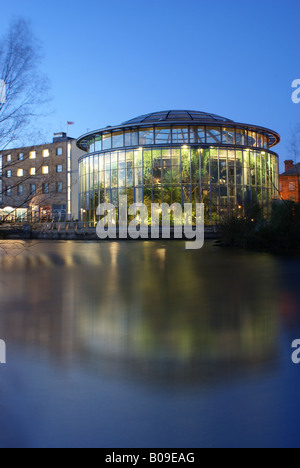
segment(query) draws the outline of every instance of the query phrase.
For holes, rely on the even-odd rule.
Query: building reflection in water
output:
[[[278,336],[278,292],[277,261],[270,256],[220,250],[208,243],[201,251],[185,251],[184,243],[170,242],[41,243],[28,246],[17,256],[2,255],[0,279],[0,322],[1,338],[11,345],[21,346],[25,353],[30,349],[37,356],[45,351],[60,365],[82,364],[96,371],[122,374],[130,378],[157,379],[165,383],[180,382],[185,386],[193,382],[206,383],[211,380],[230,378],[276,365]]]

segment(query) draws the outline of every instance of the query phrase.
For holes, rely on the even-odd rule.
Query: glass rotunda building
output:
[[[272,201],[278,198],[279,188],[279,172],[278,155],[270,149],[280,142],[280,137],[276,132],[260,126],[239,123],[213,114],[195,111],[176,111],[172,110],[148,114],[135,118],[115,127],[107,127],[84,135],[77,140],[78,147],[88,153],[79,160],[80,220],[97,224],[98,218],[96,213],[99,203],[111,203],[118,207],[119,195],[128,195],[128,206],[135,202],[143,202],[150,209],[152,203],[194,203],[205,203],[205,224],[215,224],[231,214],[243,215],[245,208],[254,203],[260,204],[266,217],[270,212]]]

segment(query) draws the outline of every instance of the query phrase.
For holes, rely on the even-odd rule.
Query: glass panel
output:
[[[102,149],[102,138],[103,137],[99,136],[95,138],[95,151],[101,151]]]
[[[257,133],[257,146],[261,148],[263,148],[263,135],[261,133]]]
[[[179,185],[181,182],[181,167],[179,166],[172,166],[172,185]]]
[[[200,150],[198,149],[192,149],[191,152],[191,163],[192,183],[194,184],[200,184]]]
[[[172,197],[171,199],[172,194],[172,190],[170,186],[166,187],[164,186],[162,190],[162,199],[163,203],[167,203],[167,204],[171,205],[171,203]]]
[[[129,188],[129,190],[127,185],[127,201],[128,207],[132,205],[134,202],[134,190],[133,188]]]
[[[112,169],[111,174],[111,187],[116,188],[118,187],[118,170],[116,169]]]
[[[256,132],[250,132],[249,130],[248,135],[248,146],[252,146],[255,147],[257,146],[257,136]]]
[[[163,150],[162,153],[162,170],[163,184],[171,184],[171,149],[167,149],[169,150]]]
[[[161,185],[161,150],[153,150],[152,155],[153,175],[153,185]]]
[[[250,161],[251,179],[251,184],[252,186],[256,186],[256,160],[255,153],[251,151],[250,154]]]
[[[247,131],[242,129],[236,129],[236,144],[242,146],[247,146]]]
[[[106,188],[110,188],[111,186],[111,171],[106,171],[105,174],[105,186]]]
[[[111,154],[111,166],[112,170],[114,170],[118,168],[118,153],[116,152],[112,153]]]
[[[105,157],[104,155],[100,155],[99,158],[99,169],[100,173],[102,171],[104,171],[105,163]]]
[[[142,160],[143,153],[142,155],[142,150],[135,150],[134,153],[134,166],[137,167],[142,167],[143,163],[143,158]]]
[[[121,151],[118,153],[119,157],[119,168],[125,168],[125,166],[126,156],[125,151]]]
[[[257,185],[260,186],[261,186],[262,182],[262,170],[261,157],[261,153],[257,153],[256,157],[257,171]]]
[[[103,189],[105,186],[105,172],[99,172],[99,185],[100,189]]]
[[[111,153],[106,153],[105,156],[105,169],[106,171],[111,169],[110,154]]]
[[[188,144],[189,140],[189,136],[188,127],[173,127],[172,132],[173,143],[178,144]]]
[[[91,153],[95,152],[95,139],[93,138],[89,140],[89,152]]]
[[[115,148],[123,147],[124,145],[123,131],[118,131],[120,132],[113,132],[112,135],[112,147]]]
[[[162,197],[162,193],[161,190],[162,190],[160,186],[154,185],[153,188],[153,203],[157,203],[161,204]]]
[[[131,138],[132,140],[132,146],[138,146],[138,130],[134,130],[136,129],[132,130]]]
[[[139,132],[139,144],[142,145],[153,145],[154,143],[154,132],[153,128],[141,128]]]
[[[156,144],[164,144],[171,143],[171,128],[169,127],[165,128],[156,128],[155,135],[155,140]]]
[[[192,203],[191,194],[191,186],[189,185],[183,185],[182,188],[182,203]]]
[[[133,186],[133,153],[132,151],[128,152],[127,150],[126,155],[126,182],[127,188]]]
[[[184,147],[181,151],[181,156],[182,176],[182,182],[185,183],[190,183],[191,181],[191,163],[190,152],[190,148],[185,149]]]
[[[235,185],[235,169],[236,165],[235,156],[235,151],[233,150],[229,150],[228,153],[228,180],[230,185]]]
[[[207,143],[215,144],[220,143],[221,143],[221,129],[217,127],[207,127],[206,129],[207,139]]]
[[[235,144],[235,129],[233,128],[224,128],[223,131],[222,140],[223,144],[231,144],[231,145]]]
[[[120,188],[125,187],[126,177],[126,170],[124,166],[123,168],[119,168],[119,186]]]
[[[172,203],[177,203],[181,204],[182,203],[181,196],[181,186],[177,186],[176,188],[173,184],[172,191]]]
[[[132,146],[131,130],[126,130],[125,133],[125,146],[129,146],[128,147]]]
[[[171,151],[172,157],[172,166],[180,166],[181,162],[181,152],[179,148],[178,149],[174,149],[174,147]]]
[[[148,186],[144,186],[144,203],[147,207],[149,211],[149,217],[151,213],[152,193],[152,187]]]
[[[103,141],[103,150],[106,150],[111,148],[111,135],[110,133],[106,133],[102,135]]]
[[[152,185],[152,159],[151,150],[149,151],[144,151],[143,154],[143,159],[144,177],[144,185]]]
[[[244,161],[243,162],[243,177],[245,187],[250,185],[250,152],[248,151],[244,151],[243,154]],[[250,201],[252,200],[247,200]]]
[[[198,139],[197,131],[197,127],[190,127],[190,143],[197,143]]]
[[[209,172],[210,154],[210,150],[208,149],[206,150],[201,150],[201,183],[204,184],[209,182]]]
[[[218,184],[219,182],[219,167],[218,154],[218,150],[216,149],[211,149],[210,152],[210,174],[211,184]]]
[[[136,188],[135,191],[135,203],[143,203],[143,188]]]
[[[200,143],[204,143],[206,142],[205,133],[205,128],[203,127],[198,127],[198,140]]]
[[[243,152],[241,151],[237,151],[236,154],[236,181],[237,185],[243,185]]]

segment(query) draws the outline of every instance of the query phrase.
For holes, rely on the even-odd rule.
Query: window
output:
[[[44,151],[43,149],[43,157],[45,158],[49,157],[49,149],[45,149]]]
[[[211,144],[217,143],[221,143],[221,129],[216,127],[207,127],[206,134],[207,132],[207,143],[213,143]]]
[[[255,132],[250,132],[249,130],[248,135],[248,144],[249,146],[253,146],[256,147],[257,145],[257,133]]]
[[[49,185],[50,184],[47,183],[43,184],[42,188],[43,194],[48,194],[49,192]]]
[[[30,191],[31,195],[36,195],[36,185],[35,184],[31,184],[31,186]]]
[[[236,144],[242,146],[246,146],[248,141],[247,136],[247,131],[242,129],[236,129]]]
[[[36,168],[31,168],[30,171],[30,175],[32,176],[36,175]]]
[[[110,149],[111,147],[111,134],[110,132],[108,133],[104,133],[102,137],[103,141],[103,150]]]
[[[134,129],[132,130],[126,130],[125,133],[125,146],[137,146],[138,144],[138,131]]]
[[[13,187],[9,186],[7,188],[7,196],[10,197],[11,197],[12,193],[12,188]]]
[[[31,151],[29,154],[29,159],[36,159],[36,151]]]
[[[223,128],[223,132],[222,137],[223,144],[235,144],[235,129],[233,128]]]
[[[12,157],[13,156],[9,155],[7,157],[7,162],[11,162],[12,161]]]
[[[24,160],[24,155],[25,154],[21,153],[19,155],[19,160],[22,161]]]
[[[18,188],[18,195],[21,196],[23,195],[23,185],[19,185]]]
[[[95,151],[101,151],[102,147],[102,138],[103,137],[99,136],[95,138]]]
[[[49,166],[43,166],[42,169],[42,174],[45,175],[49,174]]]
[[[58,173],[62,173],[63,171],[63,165],[57,165],[56,168],[56,172]]]
[[[7,172],[7,178],[11,178],[12,176],[12,172],[13,171],[9,170]]]
[[[124,145],[123,131],[119,131],[117,132],[113,132],[112,136],[113,148],[117,148],[125,146]]]
[[[57,193],[62,193],[63,191],[63,183],[61,182],[57,182]]]
[[[289,184],[289,191],[295,191],[296,188],[295,183],[291,182]]]
[[[147,145],[154,144],[154,135],[153,128],[143,128],[145,129],[140,129],[139,134],[139,144],[142,145]]]
[[[58,147],[56,152],[57,156],[62,156],[63,154],[63,149],[60,147]]]
[[[188,127],[173,127],[172,132],[173,143],[178,144],[187,144],[189,141]]]
[[[164,144],[171,143],[171,128],[169,127],[167,128],[156,128],[155,136],[156,144]]]
[[[23,177],[24,173],[24,170],[22,169],[18,169],[17,172],[17,177]]]

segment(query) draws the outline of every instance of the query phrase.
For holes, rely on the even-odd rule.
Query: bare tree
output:
[[[41,58],[39,43],[32,34],[29,23],[24,20],[20,19],[12,22],[6,35],[0,39],[0,78],[2,85],[2,89],[0,105],[0,151],[2,151],[23,137],[29,131],[30,125],[35,117],[40,113],[41,106],[47,101],[46,97],[48,93],[48,83],[46,79],[39,71],[39,66]]]
[[[0,40],[0,152],[11,148],[25,139],[33,138],[32,130],[34,122],[48,100],[48,92],[49,88],[47,80],[39,70],[41,58],[41,50],[39,42],[33,35],[29,23],[21,18],[11,23],[8,31]],[[8,161],[8,158],[2,158],[2,183],[0,187],[0,193],[5,196],[9,184],[10,189],[18,188],[24,181],[20,182],[15,178],[10,181],[5,178],[6,173],[19,163],[16,159]],[[28,193],[28,197],[24,198],[16,208],[20,208],[29,203],[34,194]],[[29,147],[23,156],[24,160],[29,158]]]

